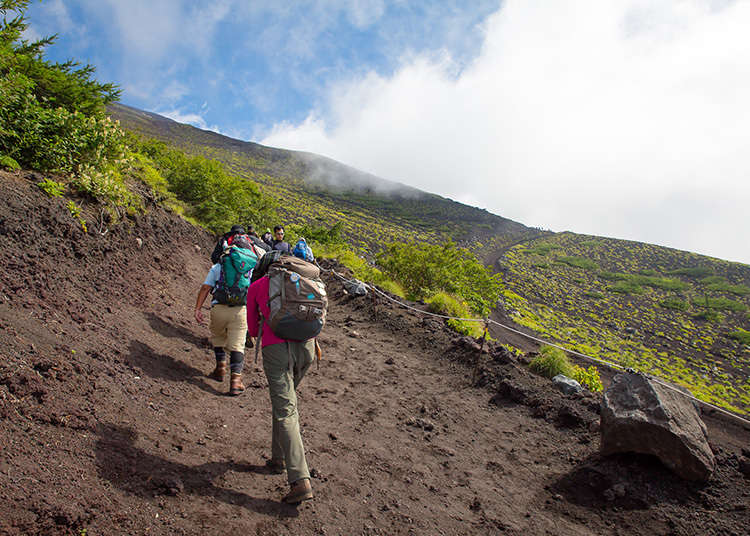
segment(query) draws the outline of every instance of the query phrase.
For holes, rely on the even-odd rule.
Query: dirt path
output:
[[[684,483],[653,461],[637,457],[598,459],[596,397],[565,398],[498,348],[490,348],[473,386],[474,342],[454,337],[440,322],[422,319],[387,302],[348,298],[337,281],[329,277],[330,318],[320,341],[325,354],[319,370],[313,368],[299,390],[301,420],[316,497],[296,508],[277,501],[286,490],[285,476],[268,474],[262,465],[269,454],[270,405],[263,373],[246,352],[246,393],[236,398],[225,396],[226,387],[206,378],[213,360],[205,339],[208,330],[191,319],[195,293],[208,268],[209,238],[159,210],[102,238],[79,233],[61,201],[41,199],[27,176],[3,176],[1,196],[8,201],[0,213],[2,256],[0,271],[0,440],[0,534],[148,534],[445,534],[745,534],[750,522],[748,481],[737,468],[750,441],[750,431],[708,419],[720,465],[714,478],[705,488]],[[180,246],[167,255],[162,237]]]

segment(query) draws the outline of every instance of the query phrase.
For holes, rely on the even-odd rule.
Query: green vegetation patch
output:
[[[555,262],[561,263],[586,270],[594,270],[598,269],[598,265],[593,261],[589,259],[581,257],[567,256],[556,258]]]
[[[741,343],[746,345],[750,345],[750,331],[745,330],[739,327],[736,331],[729,333],[729,337],[740,342]]]
[[[714,274],[714,270],[710,267],[685,267],[676,269],[666,272],[669,275],[681,275],[692,278],[703,278]]]
[[[717,298],[706,297],[702,298],[697,298],[693,300],[693,304],[697,306],[704,307],[708,309],[722,310],[726,311],[741,312],[747,309],[746,305],[740,302],[726,298],[721,297]]]
[[[545,345],[540,348],[540,355],[533,359],[529,366],[531,370],[547,378],[552,378],[560,374],[564,375],[577,381],[592,392],[597,392],[602,390],[603,386],[597,369],[593,365],[586,369],[571,363],[568,358],[566,353],[562,350],[553,346]]]
[[[681,311],[685,311],[689,308],[689,304],[687,302],[676,297],[668,297],[658,303],[661,307],[673,310]]]

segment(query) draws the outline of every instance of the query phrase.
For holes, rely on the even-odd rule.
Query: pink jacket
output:
[[[247,316],[248,332],[251,337],[257,337],[259,329],[260,314],[266,319],[270,316],[270,310],[268,304],[269,281],[268,277],[262,277],[249,286],[247,297]],[[261,348],[269,345],[283,343],[287,341],[276,336],[272,331],[267,321],[264,320]]]

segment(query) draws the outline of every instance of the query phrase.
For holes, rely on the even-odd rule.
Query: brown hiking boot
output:
[[[303,478],[291,484],[289,493],[282,498],[282,502],[289,504],[297,504],[303,501],[309,500],[313,498],[313,495],[309,478]]]
[[[208,377],[217,381],[222,382],[226,373],[227,367],[227,361],[216,361],[216,367],[213,372],[208,375]]]
[[[229,394],[233,396],[239,395],[245,390],[245,386],[242,382],[242,373],[230,373],[230,385]]]

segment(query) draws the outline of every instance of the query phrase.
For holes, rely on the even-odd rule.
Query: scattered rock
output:
[[[739,462],[738,467],[739,471],[747,478],[750,478],[750,460],[746,459],[741,459]]]
[[[603,455],[631,452],[654,455],[677,474],[683,478],[696,481],[706,481],[715,470],[715,460],[707,439],[707,430],[690,399],[639,374],[623,373],[614,377],[602,400],[601,421],[601,451]]]
[[[385,364],[390,365],[396,364],[395,363],[394,358],[390,357],[385,360]]]
[[[135,240],[138,248],[142,248],[143,242],[144,241],[140,238],[136,238]]]
[[[569,395],[581,392],[582,388],[579,382],[561,374],[559,374],[552,378],[552,380],[556,387],[565,394]]]

